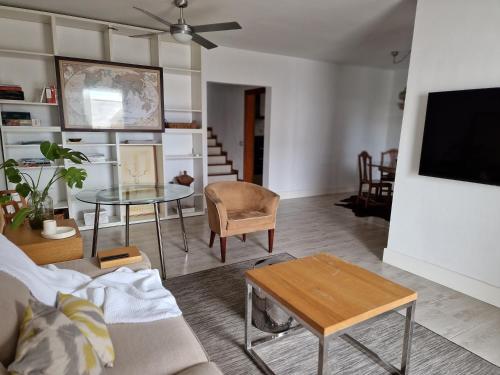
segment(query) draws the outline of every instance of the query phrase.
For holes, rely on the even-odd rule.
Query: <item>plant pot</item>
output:
[[[28,217],[29,224],[32,229],[43,229],[43,220],[50,220],[54,218],[53,202],[52,198],[48,195],[44,196],[41,192],[32,192],[28,199],[28,204],[31,211]]]

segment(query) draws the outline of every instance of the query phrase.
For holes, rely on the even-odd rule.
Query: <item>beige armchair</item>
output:
[[[242,235],[245,242],[246,234],[257,231],[268,230],[268,236],[269,254],[273,248],[274,232],[276,221],[276,214],[279,202],[279,195],[260,186],[245,182],[225,181],[209,184],[205,189],[205,194],[207,201],[209,224],[211,231],[210,242],[209,246],[212,248],[216,233],[220,236],[221,259],[225,262],[227,236]]]

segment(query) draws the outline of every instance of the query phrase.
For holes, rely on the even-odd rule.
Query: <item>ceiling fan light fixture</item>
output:
[[[173,33],[172,35],[174,39],[178,42],[185,44],[190,42],[192,39],[192,35],[189,33],[181,33],[177,32],[179,33]]]
[[[171,33],[174,39],[179,42],[184,44],[189,43],[192,39],[192,31],[188,24],[183,23],[179,23],[171,26]]]

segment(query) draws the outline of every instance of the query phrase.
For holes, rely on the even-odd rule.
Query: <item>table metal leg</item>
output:
[[[182,230],[184,245],[185,252],[188,252],[189,250],[187,241],[187,237],[185,229],[184,221],[183,217],[182,208],[180,200],[177,200],[177,205],[179,216],[180,221]]]
[[[98,230],[99,223],[100,209],[100,204],[96,202],[95,208],[95,212],[94,225],[93,232],[92,253],[91,257],[96,257],[97,253]]]
[[[415,313],[416,301],[413,301],[409,307],[407,307],[406,314],[405,332],[404,337],[402,357],[401,368],[401,374],[408,375],[410,371],[410,367],[411,347],[413,333],[414,323],[414,317]]]
[[[161,267],[161,275],[162,279],[166,279],[166,274],[164,258],[162,239],[160,222],[159,211],[159,203],[155,203],[154,205],[155,217],[157,233],[157,238],[158,242],[159,252]]]
[[[130,205],[126,205],[125,207],[126,211],[125,220],[126,218],[125,235],[125,246],[128,247],[129,245],[129,237],[130,219]]]
[[[248,351],[252,349],[251,333],[252,315],[252,294],[253,290],[252,286],[248,283],[246,283],[247,290],[246,294],[245,305],[245,349]]]
[[[328,338],[322,337],[320,337],[319,340],[318,366],[318,375],[321,375],[328,374],[328,346],[329,342]]]

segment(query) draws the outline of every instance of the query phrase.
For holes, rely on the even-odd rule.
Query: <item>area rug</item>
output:
[[[357,204],[357,197],[358,196],[354,195],[350,197],[342,200],[334,205],[352,210],[355,216],[360,217],[365,217],[370,216],[379,217],[384,219],[390,222],[391,212],[391,202],[380,202],[375,205],[369,205],[366,209],[364,203]]]
[[[244,301],[245,293],[244,272],[253,267],[257,260],[252,260],[173,278],[166,281],[166,287],[172,291],[186,319],[207,351],[212,361],[216,362],[224,374],[233,375],[262,373],[244,351]],[[411,375],[500,375],[500,368],[429,330],[417,324],[415,326],[411,362]],[[318,339],[306,331],[300,332],[257,351],[277,374],[289,374],[304,375],[317,373]],[[391,313],[361,326],[350,334],[395,366],[399,368],[404,327],[404,317],[397,313]],[[355,375],[385,375],[389,373],[340,337],[331,342],[329,356],[331,374]],[[294,258],[287,254],[279,254],[272,259],[287,260]]]

